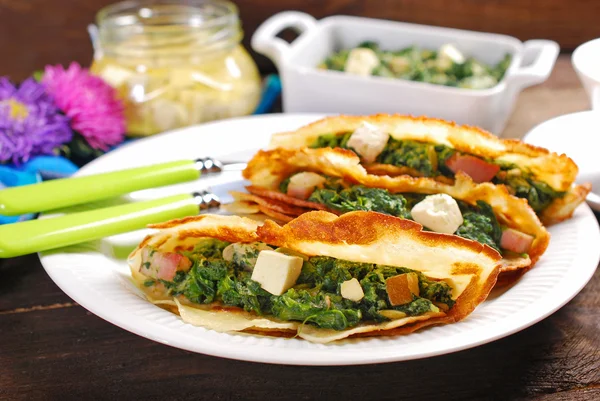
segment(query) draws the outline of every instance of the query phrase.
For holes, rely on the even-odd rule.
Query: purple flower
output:
[[[25,162],[32,156],[43,154],[52,154],[57,147],[71,140],[73,134],[69,126],[68,118],[61,113],[50,96],[46,92],[44,87],[31,78],[26,80],[18,87],[14,85],[5,77],[0,77],[0,163],[11,162],[18,164]]]
[[[107,151],[110,146],[118,144],[124,140],[125,129],[124,106],[118,98],[115,90],[100,78],[91,74],[76,63],[72,63],[66,70],[61,66],[46,66],[42,82],[63,112],[71,119],[71,128],[83,136],[92,148]]]

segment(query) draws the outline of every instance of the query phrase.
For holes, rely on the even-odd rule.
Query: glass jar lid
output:
[[[175,59],[182,57],[198,56],[209,57],[214,54],[229,51],[241,41],[242,35],[237,7],[228,1],[214,0],[189,0],[185,2],[178,0],[128,0],[105,7],[97,14],[98,36],[99,41],[96,50],[113,57],[140,58],[154,57]]]

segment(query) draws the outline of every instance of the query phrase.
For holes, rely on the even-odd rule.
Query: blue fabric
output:
[[[67,177],[79,170],[77,166],[67,159],[57,156],[38,156],[18,167],[14,165],[0,165],[0,189],[9,187],[33,184],[40,182],[44,179],[49,179]],[[4,216],[0,215],[0,224],[14,223],[19,221],[28,220],[34,217],[34,214],[19,216]]]
[[[253,114],[263,114],[267,113],[272,109],[274,104],[277,100],[282,90],[281,83],[279,76],[274,74],[271,74],[266,77],[263,84],[263,90],[262,94],[261,99],[257,108]]]
[[[0,191],[4,188],[38,183],[45,180],[69,177],[77,171],[78,167],[68,159],[58,156],[37,156],[20,166],[16,166],[12,164],[0,165]],[[253,114],[261,114],[268,113],[273,107],[281,92],[281,82],[277,75],[272,74],[264,78],[263,85],[263,89],[261,99],[257,108]],[[7,224],[31,219],[36,216],[34,214],[19,216],[6,216],[0,215],[0,224]],[[123,144],[134,141],[136,139],[127,139]]]

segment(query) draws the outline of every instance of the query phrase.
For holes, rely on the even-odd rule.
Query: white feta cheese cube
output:
[[[311,172],[302,172],[292,176],[290,179],[287,191],[287,195],[301,199],[308,199],[315,190],[316,188],[320,188],[326,182],[326,178],[321,175]]]
[[[462,79],[464,80],[458,86],[462,88],[477,89],[486,89],[494,86],[498,83],[495,78],[490,76],[473,76]]]
[[[364,292],[359,282],[355,277],[351,279],[343,282],[340,287],[340,290],[342,297],[350,300],[356,302],[360,301],[364,296]]]
[[[457,203],[453,198],[446,194],[437,194],[428,196],[412,208],[411,213],[413,219],[427,228],[433,231],[441,233],[452,234],[456,231],[463,222],[463,217]]]
[[[399,74],[404,74],[409,72],[411,68],[411,62],[409,58],[405,56],[394,56],[389,62],[389,67],[394,73]]]
[[[356,48],[351,50],[345,64],[344,71],[353,74],[364,76],[369,76],[373,70],[375,68],[381,63],[377,55],[373,50],[366,48]]]
[[[462,64],[466,60],[464,56],[454,45],[450,44],[445,44],[439,48],[438,53],[438,58],[443,59],[448,59],[458,64]]]
[[[252,274],[251,279],[261,284],[261,288],[274,295],[281,295],[295,284],[301,272],[303,261],[302,257],[286,255],[275,251],[265,250],[260,252]]]
[[[471,69],[474,76],[487,76],[488,72],[483,65],[476,61],[472,61],[471,64]]]
[[[434,64],[438,71],[445,72],[451,68],[452,68],[453,64],[452,60],[448,58],[444,57],[440,58],[435,59]]]
[[[375,126],[364,121],[353,133],[350,137],[346,145],[354,149],[366,163],[373,163],[384,149],[389,139],[389,135]]]

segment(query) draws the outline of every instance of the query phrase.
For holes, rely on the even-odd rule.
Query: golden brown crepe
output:
[[[555,199],[549,206],[540,212],[541,221],[547,225],[562,221],[570,217],[577,206],[583,202],[591,189],[591,184],[578,185],[574,184],[578,171],[576,164],[569,157],[550,152],[546,149],[534,146],[515,139],[501,139],[479,128],[454,123],[438,119],[400,115],[377,114],[369,116],[337,116],[323,119],[294,131],[281,133],[273,135],[270,145],[270,149],[279,148],[294,149],[310,146],[320,135],[352,132],[365,122],[374,125],[398,140],[412,140],[444,145],[462,152],[499,162],[511,163],[530,173],[538,180],[546,183],[556,191],[566,192],[565,197]],[[405,174],[416,176],[420,174],[410,168],[374,163],[364,166],[370,173],[394,176]],[[452,180],[439,175],[438,179],[444,182]]]
[[[550,236],[535,213],[529,206],[526,200],[510,195],[504,186],[487,183],[476,184],[466,175],[458,173],[453,184],[442,183],[431,178],[404,176],[391,177],[369,174],[361,164],[357,155],[350,150],[326,148],[314,149],[307,148],[295,149],[278,149],[266,151],[259,151],[249,163],[242,175],[252,183],[246,190],[255,195],[308,208],[317,208],[313,205],[324,206],[313,202],[296,199],[280,192],[278,188],[282,180],[297,172],[309,171],[341,178],[350,183],[364,185],[368,187],[386,189],[393,193],[422,193],[429,194],[444,193],[471,204],[479,200],[486,202],[492,207],[500,224],[535,237],[528,256],[516,256],[503,259],[502,272],[531,268],[545,251],[549,243]]]
[[[210,329],[226,332],[240,331],[278,336],[296,336],[313,342],[325,343],[355,336],[388,336],[409,333],[426,326],[456,322],[470,314],[478,304],[484,301],[497,280],[500,255],[487,246],[455,236],[422,231],[422,227],[417,223],[373,212],[352,212],[339,217],[323,210],[304,214],[283,226],[267,220],[262,227],[252,220],[235,216],[201,215],[150,226],[159,230],[146,237],[130,257],[129,262],[134,280],[150,300],[181,315],[184,321]],[[309,256],[320,255],[350,261],[404,267],[421,272],[430,279],[442,280],[451,285],[454,306],[447,311],[429,312],[418,316],[397,318],[381,323],[364,322],[345,330],[323,329],[296,321],[281,321],[268,316],[261,316],[217,303],[205,305],[193,304],[181,295],[176,298],[167,297],[164,291],[143,285],[144,277],[139,272],[142,267],[142,254],[145,247],[150,247],[160,252],[172,252],[191,251],[201,238],[214,238],[230,242],[251,242],[260,241],[273,246],[282,246]]]

